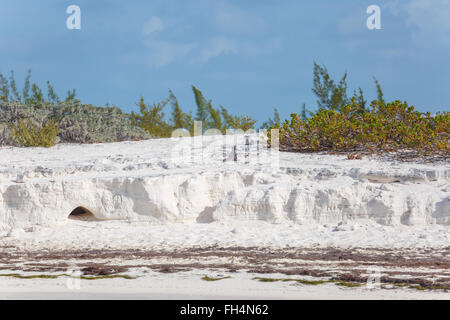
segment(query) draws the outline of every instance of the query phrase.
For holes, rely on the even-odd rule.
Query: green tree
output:
[[[209,129],[209,125],[210,121],[209,116],[210,111],[212,102],[211,100],[207,101],[203,95],[201,91],[194,86],[192,86],[192,88],[194,95],[195,100],[197,107],[195,120],[197,121],[201,121],[202,123],[203,130],[205,130]]]
[[[212,128],[217,129],[223,132],[227,129],[227,125],[226,122],[222,121],[221,112],[221,111],[222,110],[213,108],[210,99],[208,107],[209,117],[208,128]],[[224,109],[223,107],[220,108]]]
[[[230,114],[227,110],[227,109],[222,106],[221,107],[221,113],[223,120],[224,125],[222,129],[225,133],[226,129],[233,129],[237,130],[239,129],[245,131],[249,130],[250,129],[254,129],[254,126],[256,122],[257,121],[247,116],[234,116]]]
[[[22,102],[28,105],[32,105],[46,102],[44,94],[42,90],[37,83],[31,83],[31,69],[29,69],[25,78],[24,85],[21,94],[17,88],[13,70],[12,70],[8,81],[0,72],[0,101],[6,102],[10,101],[15,102]],[[47,80],[47,98],[49,102],[55,105],[61,102],[52,85]],[[65,101],[71,101],[75,99],[76,93],[76,89],[68,90]]]
[[[358,105],[359,107],[358,113],[364,113],[366,110],[366,105],[367,101],[365,99],[363,91],[360,87],[358,90],[358,93],[355,89],[353,98],[355,101],[354,103]]]
[[[20,102],[21,102],[21,97],[17,89],[16,83],[14,75],[14,71],[12,70],[11,69],[9,81],[10,87],[12,93],[15,98],[15,101]]]
[[[42,91],[36,83],[33,83],[31,91],[32,91],[32,94],[30,98],[29,99],[29,103],[34,105],[37,104],[44,102],[44,97]]]
[[[379,84],[378,80],[374,77],[373,78],[375,82],[377,93],[377,101],[378,101],[383,104],[385,104],[384,96],[383,91],[380,84]]]
[[[217,129],[224,133],[228,129],[241,129],[245,131],[254,127],[256,120],[253,119],[247,116],[237,116],[231,115],[225,107],[221,106],[218,108],[214,108],[212,105],[212,100],[207,100],[204,96],[201,91],[196,88],[197,87],[192,86],[197,106],[197,111],[195,120],[202,121],[203,130],[212,129]]]
[[[228,123],[229,128],[237,130],[241,130],[246,131],[254,128],[256,121],[248,116],[234,116]]]
[[[345,73],[337,85],[331,78],[325,66],[321,66],[314,62],[314,71],[313,69],[314,77],[313,84],[314,86],[312,90],[318,99],[317,101],[319,109],[339,110],[347,104],[349,103],[347,95],[347,73]]]
[[[180,128],[185,129],[192,133],[193,129],[193,121],[191,113],[187,113],[183,112],[183,111],[179,105],[178,99],[172,91],[173,90],[169,90],[169,94],[170,92],[169,98],[172,104],[172,108],[171,117],[169,123],[173,130],[178,129]]]
[[[7,102],[9,99],[9,87],[8,80],[0,72],[0,100],[4,102]]]
[[[59,98],[55,91],[53,87],[50,83],[50,81],[47,81],[47,97],[48,101],[56,105],[57,104],[59,103]]]
[[[130,119],[132,124],[140,127],[146,130],[154,137],[169,137],[171,133],[171,126],[165,122],[164,118],[165,118],[164,110],[165,106],[170,102],[170,98],[155,104],[151,105],[145,104],[144,98],[141,96],[139,103],[137,103],[140,109],[140,115],[133,112],[130,115]]]
[[[27,104],[31,104],[30,93],[30,89],[31,85],[30,83],[31,73],[31,69],[29,69],[25,78],[24,85],[22,92],[22,97],[26,105]]]
[[[313,116],[315,114],[306,108],[306,104],[304,103],[303,102],[301,109],[301,116],[303,120],[304,120],[308,119],[309,116]]]
[[[270,118],[265,122],[261,125],[260,129],[268,129],[272,127],[276,127],[280,125],[281,122],[279,113],[276,107],[274,110],[273,118]]]
[[[67,95],[65,100],[66,102],[71,101],[73,101],[75,99],[76,95],[76,90],[74,89],[71,90],[73,91],[69,90],[67,91]]]

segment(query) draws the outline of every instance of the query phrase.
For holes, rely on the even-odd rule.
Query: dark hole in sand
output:
[[[86,221],[93,220],[97,220],[95,216],[92,212],[87,209],[83,207],[77,207],[72,211],[68,217],[69,219],[76,220],[81,220]]]

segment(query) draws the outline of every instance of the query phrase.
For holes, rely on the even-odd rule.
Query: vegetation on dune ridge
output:
[[[314,86],[313,91],[318,98],[319,110],[308,118],[303,108],[301,114],[292,113],[290,120],[274,124],[268,129],[279,129],[280,149],[284,151],[299,152],[329,152],[336,153],[389,154],[393,157],[400,160],[410,160],[420,158],[425,158],[429,160],[448,160],[450,156],[449,140],[450,136],[450,112],[439,113],[435,115],[421,113],[415,110],[414,106],[409,106],[407,102],[395,101],[389,103],[385,102],[382,89],[378,81],[374,78],[377,91],[377,100],[372,101],[369,108],[361,88],[355,92],[351,99],[347,98],[346,73],[337,85],[330,77],[325,67],[314,64]]]
[[[371,109],[361,112],[359,104],[355,100],[338,110],[332,110],[324,109],[320,110],[310,118],[306,119],[295,113],[291,114],[291,119],[274,127],[279,129],[280,148],[284,151],[303,152],[346,152],[372,154],[394,153],[400,159],[413,159],[419,157],[442,159],[448,159],[450,155],[449,143],[450,121],[450,112],[434,115],[417,112],[405,102],[397,101],[389,103],[384,103],[377,101],[371,102]]]
[[[31,84],[31,70],[27,74],[21,93],[17,87],[13,72],[12,70],[9,79],[0,73],[0,145],[9,145],[29,147],[50,147],[59,142],[74,143],[93,143],[148,139],[151,135],[147,131],[132,125],[129,115],[124,113],[118,107],[98,107],[88,104],[82,104],[79,100],[75,99],[76,95],[75,89],[68,91],[65,99],[60,99],[51,84],[47,80],[47,97],[45,97],[42,89],[35,83]]]
[[[230,129],[239,129],[245,131],[253,129],[256,122],[257,121],[247,116],[235,116],[229,113],[225,107],[214,108],[212,104],[212,100],[207,100],[201,91],[194,86],[191,87],[193,91],[197,108],[195,117],[190,113],[183,112],[174,93],[171,90],[168,98],[160,102],[150,105],[146,104],[142,96],[138,105],[140,109],[140,114],[132,112],[130,118],[133,124],[148,131],[153,137],[170,137],[174,129],[185,129],[188,133],[193,134],[194,126],[194,121],[198,121],[202,123],[202,130],[205,131],[209,129],[216,129],[223,133]],[[167,121],[164,110],[168,104],[172,104],[172,111],[169,119]]]
[[[0,145],[9,145],[29,147],[34,146],[50,147],[59,142],[72,143],[97,143],[147,139],[161,137],[170,137],[174,129],[183,129],[192,134],[194,127],[194,120],[202,122],[203,130],[214,128],[224,132],[228,129],[241,129],[245,131],[254,127],[256,121],[246,116],[235,116],[230,114],[227,109],[222,106],[214,108],[211,100],[206,100],[201,91],[192,86],[197,106],[197,113],[195,117],[190,113],[186,113],[182,110],[174,93],[169,89],[169,98],[154,104],[146,104],[142,96],[139,102],[139,113],[133,112],[129,114],[123,112],[117,107],[98,107],[88,104],[82,104],[76,97],[75,89],[68,91],[65,99],[60,99],[51,84],[47,80],[47,98],[36,83],[31,84],[31,70],[27,75],[21,93],[17,88],[13,70],[8,80],[0,72]],[[168,118],[165,114],[165,109],[170,104],[173,108]]]
[[[148,132],[138,127],[133,126],[127,114],[124,114],[118,107],[99,107],[83,104],[78,100],[60,102],[57,106],[46,102],[35,105],[28,105],[16,102],[8,102],[0,104],[0,144],[20,146],[38,146],[49,147],[59,142],[70,143],[97,143],[147,139],[151,137]],[[51,124],[56,130],[46,129]]]
[[[68,91],[64,99],[61,100],[48,80],[46,98],[42,89],[35,83],[31,83],[31,70],[27,74],[23,88],[19,93],[12,70],[8,79],[0,73],[0,145],[31,146],[49,147],[59,142],[74,143],[96,143],[146,139],[160,137],[170,137],[174,129],[184,129],[187,134],[193,134],[195,121],[201,121],[203,130],[216,129],[223,134],[229,129],[246,131],[255,127],[256,120],[244,115],[232,115],[224,106],[214,107],[211,99],[207,99],[199,89],[192,85],[196,108],[195,114],[184,112],[173,92],[169,89],[169,95],[165,100],[152,104],[147,104],[142,96],[137,104],[139,112],[123,113],[118,107],[98,107],[82,103],[76,99],[76,89]],[[355,89],[352,98],[348,97],[347,72],[338,82],[332,79],[325,66],[321,66],[314,62],[313,92],[317,98],[317,112],[310,112],[304,103],[298,113],[292,113],[290,119],[282,122],[278,110],[274,108],[274,115],[261,125],[260,129],[268,129],[270,143],[270,129],[279,129],[281,151],[377,154],[391,154],[396,158],[402,160],[421,158],[436,160],[449,160],[450,112],[439,113],[435,115],[420,113],[403,101],[386,102],[381,86],[374,76],[377,99],[368,104],[361,88]]]
[[[25,121],[22,119],[20,119],[17,125],[12,127],[12,135],[16,142],[21,145],[27,147],[39,147],[37,146],[49,147],[53,146],[56,142],[56,137],[58,133],[58,129],[53,120],[51,120],[47,123],[46,123],[41,127],[32,121],[31,120]]]

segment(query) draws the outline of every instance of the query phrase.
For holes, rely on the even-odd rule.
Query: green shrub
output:
[[[132,124],[127,115],[116,107],[100,107],[84,104],[77,100],[71,101],[64,101],[56,105],[49,103],[43,103],[35,105],[27,105],[22,103],[10,102],[4,103],[0,101],[0,145],[17,145],[17,143],[12,137],[12,128],[9,124],[18,124],[20,119],[28,119],[40,127],[44,126],[48,119],[53,119],[58,128],[58,138],[60,142],[67,143],[102,143],[122,141],[132,141],[146,139],[151,137],[148,132]]]
[[[260,126],[260,129],[267,129],[272,127],[279,126],[280,122],[281,122],[279,113],[277,108],[274,108],[274,114],[273,118],[270,118],[266,121]],[[305,106],[304,104],[303,106]]]
[[[182,128],[193,135],[194,125],[194,120],[201,122],[203,131],[210,129],[216,129],[225,134],[228,129],[241,130],[246,131],[253,128],[257,121],[247,116],[236,116],[229,113],[227,109],[222,106],[215,108],[212,105],[212,100],[207,100],[200,90],[193,86],[192,87],[197,107],[196,114],[194,118],[191,113],[185,113],[180,106],[176,97],[173,92],[169,90],[170,94],[166,100],[151,105],[145,104],[143,96],[138,104],[140,111],[139,113],[132,112],[129,116],[132,124],[147,131],[153,137],[170,137],[173,130]],[[170,102],[172,109],[170,116],[166,117],[164,110]]]
[[[338,110],[321,109],[310,118],[303,120],[299,114],[291,114],[291,119],[278,126],[280,130],[280,148],[285,151],[308,152],[348,152],[377,153],[396,152],[401,157],[434,157],[449,159],[450,119],[450,112],[446,112],[433,116],[415,111],[413,106],[397,101],[386,104],[382,102],[373,101],[370,110],[362,111],[359,105],[354,98],[351,103]]]
[[[0,101],[7,102],[23,103],[30,106],[46,102],[50,102],[56,105],[62,102],[56,94],[52,85],[47,80],[47,94],[48,100],[44,100],[44,94],[41,88],[35,83],[31,83],[31,69],[29,69],[23,86],[22,93],[20,93],[17,87],[13,69],[8,80],[1,72],[0,75]],[[65,102],[75,100],[76,94],[76,89],[68,90]]]
[[[147,131],[153,137],[170,137],[172,131],[170,125],[164,120],[165,116],[164,109],[170,100],[169,98],[161,102],[151,105],[145,104],[143,97],[141,95],[140,101],[138,105],[140,108],[140,112],[141,113],[137,114],[133,112],[130,115],[130,119],[132,124],[141,128]]]
[[[61,102],[58,106],[53,107],[49,117],[54,118],[60,129],[58,136],[62,142],[75,143],[103,143],[123,141],[133,141],[147,139],[151,136],[144,130],[136,126],[128,119],[128,115],[124,113],[118,107],[100,107],[87,104],[81,104],[78,100]]]
[[[21,118],[18,123],[12,127],[13,139],[20,145],[26,147],[44,147],[48,148],[56,144],[56,137],[58,133],[58,128],[55,124],[53,120],[51,120],[46,123],[41,127],[30,120],[25,121]]]
[[[210,129],[216,129],[224,133],[229,129],[240,130],[246,131],[254,128],[256,121],[248,116],[238,115],[237,116],[230,114],[226,108],[222,106],[219,108],[214,108],[212,104],[212,100],[207,100],[201,91],[194,86],[192,88],[197,106],[197,110],[195,120],[202,122],[202,127],[204,131]]]

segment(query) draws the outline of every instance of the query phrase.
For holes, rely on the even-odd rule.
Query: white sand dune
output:
[[[105,144],[79,145],[58,145],[52,148],[4,148],[0,150],[0,229],[3,235],[18,239],[27,239],[25,243],[45,242],[49,245],[57,237],[86,244],[104,239],[106,243],[125,234],[133,235],[114,245],[148,245],[163,242],[195,245],[216,243],[260,245],[326,245],[333,244],[347,246],[357,241],[366,245],[396,246],[429,245],[443,246],[448,244],[450,220],[450,168],[448,162],[435,164],[404,163],[372,158],[350,160],[340,155],[273,153],[263,148],[256,150],[257,135],[250,138],[249,157],[245,156],[244,136],[236,136],[238,162],[230,161],[231,146],[223,150],[223,137],[218,136],[154,140]],[[75,220],[67,219],[76,207],[90,213]]]
[[[227,273],[233,278],[213,283],[201,280],[201,275],[219,270],[209,270],[208,263],[234,263],[232,249],[226,259],[219,252],[217,257],[197,261],[188,255],[176,262],[171,256],[197,248],[248,248],[256,253],[269,248],[275,252],[287,252],[289,247],[302,251],[339,248],[347,252],[368,252],[374,247],[382,256],[384,250],[393,250],[385,255],[415,252],[422,264],[410,268],[391,266],[382,272],[407,272],[404,276],[415,277],[422,272],[426,280],[448,277],[447,270],[437,270],[432,261],[445,262],[439,255],[427,260],[425,252],[448,252],[450,240],[450,167],[448,162],[430,164],[404,163],[367,156],[362,160],[349,160],[343,155],[278,153],[262,148],[265,143],[252,135],[247,148],[244,135],[223,148],[223,137],[216,136],[86,145],[58,145],[50,149],[5,147],[0,150],[0,248],[4,249],[3,269],[10,269],[10,273],[28,272],[26,266],[34,264],[46,272],[59,263],[85,264],[98,263],[110,266],[167,263],[180,266],[194,262],[206,263],[201,268],[175,274],[147,273],[150,267],[140,267],[138,280],[111,279],[84,281],[81,291],[69,291],[61,279],[19,279],[9,276],[0,278],[0,298],[50,298],[67,299],[80,298],[195,299],[234,298],[261,299],[265,298],[286,299],[345,299],[448,298],[448,294],[440,292],[422,292],[412,289],[375,290],[340,288],[332,284],[316,286],[300,286],[287,283],[258,283],[250,273]],[[133,256],[133,250],[144,252],[166,252],[167,258],[142,260]],[[39,261],[41,253],[61,253],[66,251],[73,256]],[[95,250],[107,254],[111,252],[126,256],[125,260],[96,257]],[[324,270],[326,262],[317,257],[307,269]],[[348,272],[346,259],[326,269]],[[362,259],[353,271],[358,271],[372,262]],[[76,260],[76,253],[89,252],[91,258]],[[19,263],[15,264],[9,261],[7,254],[12,254]],[[285,259],[286,266],[300,261]],[[232,147],[237,142],[236,158]],[[378,261],[376,266],[383,267],[383,261]]]

